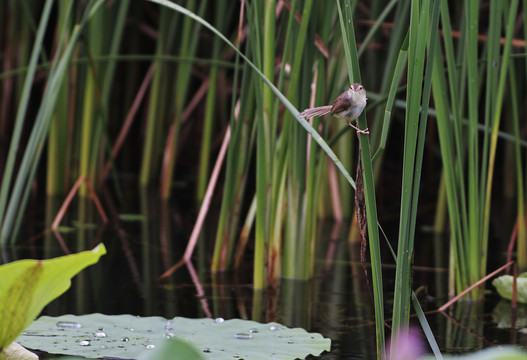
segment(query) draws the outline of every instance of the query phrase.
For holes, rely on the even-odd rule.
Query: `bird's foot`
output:
[[[369,133],[369,132],[368,128],[364,129],[365,130],[360,129],[356,126],[354,125],[349,121],[346,123],[351,127],[355,129],[358,133],[360,133],[368,135]]]

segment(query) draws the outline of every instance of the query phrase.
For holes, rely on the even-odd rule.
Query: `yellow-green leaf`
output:
[[[71,286],[71,278],[86,267],[95,263],[106,253],[105,244],[100,244],[92,250],[48,260],[21,260],[0,266],[0,352],[19,336],[22,332],[39,314],[46,305],[66,291]]]

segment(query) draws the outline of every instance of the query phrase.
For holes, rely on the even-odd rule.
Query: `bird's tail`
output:
[[[328,105],[326,106],[322,106],[314,108],[309,108],[300,113],[300,117],[301,116],[307,119],[312,118],[318,116],[322,116],[330,113],[331,109],[332,109],[332,105]]]

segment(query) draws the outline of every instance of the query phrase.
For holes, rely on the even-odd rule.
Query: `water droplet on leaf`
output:
[[[173,320],[167,320],[166,324],[164,328],[164,330],[171,331],[169,330],[173,330],[172,324],[173,322]]]
[[[82,326],[81,324],[74,322],[61,321],[56,323],[57,328],[59,328],[66,329],[64,328],[74,329],[81,328]]]

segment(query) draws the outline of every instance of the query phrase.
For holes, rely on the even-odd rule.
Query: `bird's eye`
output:
[[[364,87],[360,86],[359,85],[358,90],[363,90],[363,88]]]

